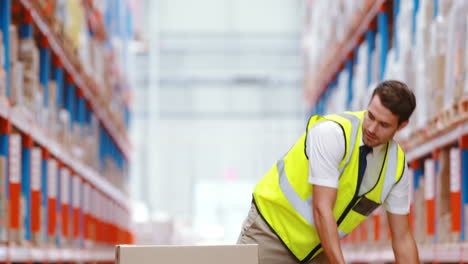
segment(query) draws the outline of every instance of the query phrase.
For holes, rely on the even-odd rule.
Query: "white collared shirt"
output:
[[[338,182],[340,174],[338,167],[345,154],[345,144],[343,130],[338,124],[332,121],[323,121],[313,126],[308,132],[306,151],[309,158],[309,183],[316,185],[338,188]],[[405,172],[399,182],[393,186],[390,192],[383,204],[383,208],[390,213],[399,214],[409,214],[410,199],[409,176],[405,167]],[[366,193],[375,185],[378,179],[385,154],[385,145],[380,145],[373,148],[373,151],[367,155],[367,166],[359,192],[359,195]],[[359,145],[363,145],[362,138]]]

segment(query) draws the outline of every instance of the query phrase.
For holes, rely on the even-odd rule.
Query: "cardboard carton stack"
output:
[[[41,97],[40,92],[41,94],[39,83],[39,51],[34,39],[32,38],[26,38],[24,39],[20,39],[19,58],[23,63],[24,67],[24,104],[25,108],[29,110],[29,112],[33,113],[37,110],[36,107],[38,100],[37,98]],[[39,101],[40,105],[42,105],[42,101]]]
[[[426,217],[426,209],[424,193],[425,193],[425,184],[424,179],[421,178],[419,181],[419,188],[415,190],[414,197],[415,197],[414,208],[415,217],[414,222],[417,223],[414,227],[414,234],[416,242],[420,244],[424,244],[427,242],[426,227],[427,220]]]
[[[58,110],[57,106],[54,101],[57,97],[57,85],[56,81],[52,80],[50,80],[48,84],[49,94],[49,99],[48,114],[46,119],[47,121],[47,125],[43,126],[44,129],[47,134],[48,135],[55,139],[58,138]]]
[[[16,26],[10,25],[9,29],[10,51],[10,73],[11,83],[10,87],[11,93],[11,100],[13,105],[15,106],[19,105],[23,105],[24,83],[24,64],[19,59],[19,39],[18,30]]]
[[[466,16],[467,10],[465,1],[455,1],[455,2],[451,9],[447,18],[448,27],[447,44],[446,72],[445,73],[445,93],[444,108],[448,109],[452,108],[455,100],[463,95],[465,84],[465,61],[464,63],[465,56],[467,32],[466,31]]]
[[[436,200],[437,204],[436,209],[437,235],[439,243],[446,243],[451,242],[452,238],[451,225],[450,200],[450,162],[449,149],[441,149],[439,156],[439,172],[436,176]]]

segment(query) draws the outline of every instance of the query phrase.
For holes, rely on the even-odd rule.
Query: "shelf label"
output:
[[[433,200],[435,197],[435,188],[434,184],[435,176],[435,164],[434,160],[428,158],[425,162],[424,172],[425,184],[425,199],[428,200]]]
[[[70,179],[70,173],[69,169],[65,168],[61,168],[60,170],[61,180],[61,200],[62,204],[69,204],[69,197],[70,191],[69,193]]]
[[[31,151],[31,184],[32,190],[36,191],[40,191],[41,187],[41,164],[42,160],[41,155],[41,149],[37,147],[33,147]]]
[[[458,148],[451,148],[450,151],[450,191],[453,192],[460,192],[461,188],[461,169],[460,162],[461,158],[460,151]]]
[[[47,189],[48,197],[51,198],[56,198],[57,194],[57,185],[58,169],[58,165],[56,160],[51,158],[47,162],[47,178],[48,182],[47,185]]]
[[[75,175],[71,178],[73,178],[72,182],[73,188],[73,207],[75,208],[79,208],[80,206],[80,196],[81,180],[79,176],[77,175]]]
[[[21,136],[18,134],[11,134],[9,137],[9,174],[10,182],[13,183],[20,183],[21,175]]]

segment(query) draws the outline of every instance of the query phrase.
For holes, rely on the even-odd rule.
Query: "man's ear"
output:
[[[408,125],[409,121],[408,120],[402,123],[398,126],[397,131],[399,131],[404,128]]]

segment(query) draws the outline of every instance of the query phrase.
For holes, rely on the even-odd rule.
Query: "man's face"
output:
[[[401,129],[407,125],[408,121],[401,123],[403,124],[398,125],[399,116],[395,115],[381,103],[380,97],[377,95],[372,98],[364,117],[362,133],[363,133],[363,140],[364,144],[373,147],[386,143],[391,140],[396,132]]]

